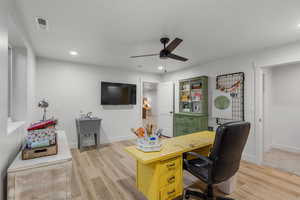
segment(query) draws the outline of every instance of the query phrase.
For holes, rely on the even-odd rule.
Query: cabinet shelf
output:
[[[208,96],[207,86],[208,82],[208,77],[206,76],[200,76],[202,77],[190,78],[192,79],[181,80],[179,83],[179,112],[185,111],[189,110],[189,112],[194,113],[198,113],[207,114],[208,112]]]

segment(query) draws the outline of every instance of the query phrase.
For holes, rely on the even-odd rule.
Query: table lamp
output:
[[[44,99],[42,100],[38,103],[38,107],[42,108],[44,113],[43,112],[43,117],[42,121],[45,121],[46,119],[46,110],[49,106],[49,103]]]

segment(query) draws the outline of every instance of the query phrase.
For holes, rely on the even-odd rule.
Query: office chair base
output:
[[[203,200],[233,200],[235,199],[224,197],[218,197],[208,196],[208,194],[203,193],[191,190],[184,190],[183,199],[184,200],[188,200],[192,196],[198,197]]]

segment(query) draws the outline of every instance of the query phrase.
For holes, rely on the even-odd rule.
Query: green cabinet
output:
[[[204,114],[200,114],[184,113],[176,113],[174,116],[174,136],[179,136],[197,132],[205,130],[208,130],[208,115]]]
[[[205,130],[208,130],[208,76],[201,76],[195,78],[187,79],[179,81],[179,113],[174,113],[174,136],[184,135]]]

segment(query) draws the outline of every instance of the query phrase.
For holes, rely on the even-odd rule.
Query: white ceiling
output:
[[[157,66],[162,65],[167,66],[168,72],[192,66],[215,59],[240,53],[300,40],[300,30],[297,26],[300,22],[300,0],[295,0],[16,0],[22,13],[32,41],[37,54],[44,57],[94,64],[110,67],[117,67],[158,73]],[[168,36],[172,39],[178,37],[183,39],[183,43],[173,53],[188,57],[189,61],[184,63],[170,60],[162,60],[157,57],[130,59],[129,56],[134,55],[153,53],[158,53],[162,47],[159,41],[161,36]],[[38,30],[34,20],[37,15],[49,19],[49,31]],[[77,57],[72,57],[68,54],[68,50],[76,50],[81,54]],[[142,65],[141,70],[136,66]]]

